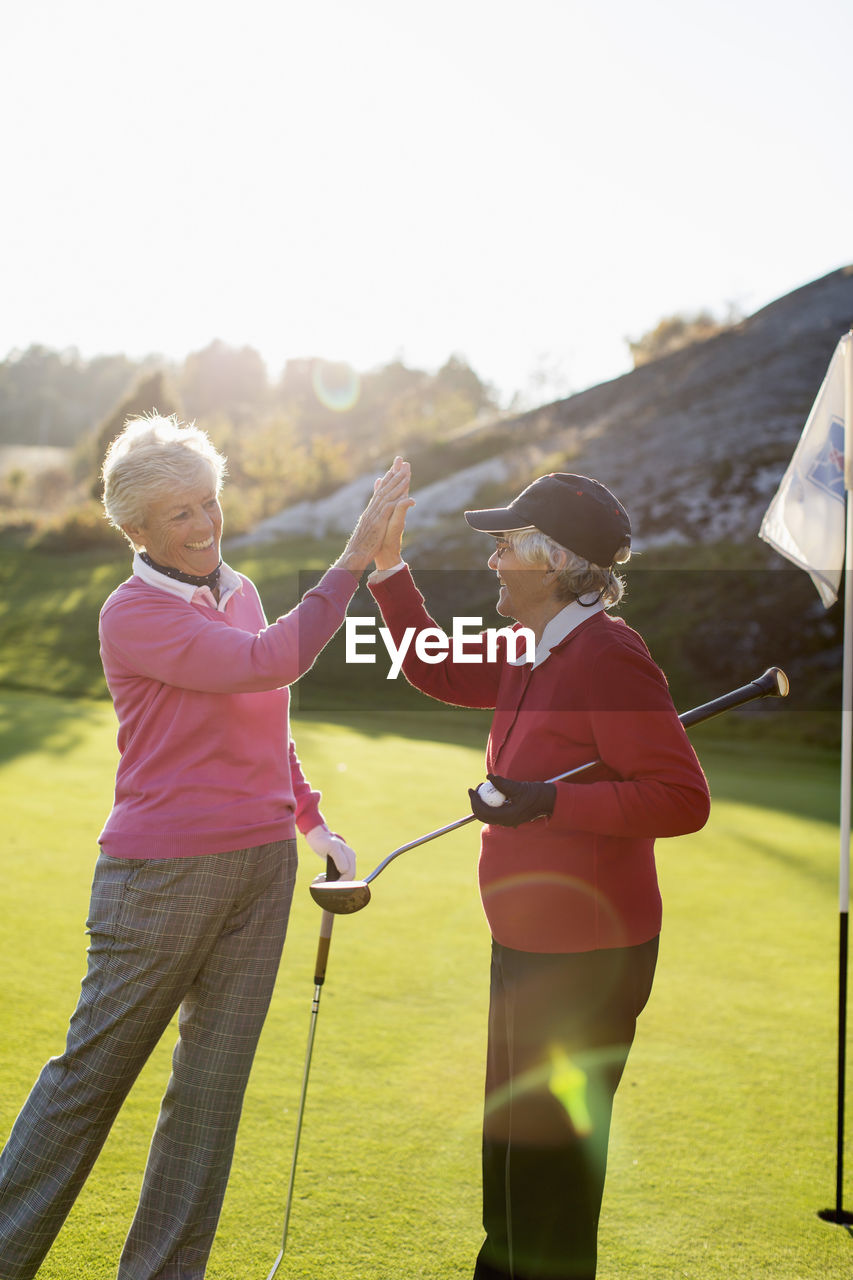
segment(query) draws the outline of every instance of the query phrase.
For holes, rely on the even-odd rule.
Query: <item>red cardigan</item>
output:
[[[438,700],[462,706],[495,708],[486,755],[487,771],[518,779],[547,779],[593,759],[605,762],[576,781],[559,782],[553,815],[513,829],[490,824],[482,827],[479,879],[482,902],[493,936],[503,945],[524,951],[562,953],[635,945],[649,940],[661,930],[661,903],[654,858],[654,837],[676,836],[700,829],[708,818],[710,800],[706,779],[675,711],[665,679],[638,633],[602,611],[581,622],[538,667],[508,664],[504,639],[498,638],[497,659],[490,663],[422,663],[411,643],[402,669],[412,685]],[[406,627],[435,627],[407,568],[370,586],[396,643]],[[465,654],[477,653],[477,645],[466,641]]]

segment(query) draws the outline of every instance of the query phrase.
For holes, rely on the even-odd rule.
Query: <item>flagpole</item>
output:
[[[834,1208],[822,1210],[817,1215],[825,1221],[845,1225],[853,1224],[853,1214],[843,1208],[844,1135],[845,1121],[847,1004],[849,928],[851,800],[851,767],[853,763],[853,594],[853,433],[853,329],[844,339],[844,405],[845,458],[844,471],[846,506],[844,581],[842,689],[840,805],[839,890],[838,1030],[837,1114],[836,1137],[836,1198]]]

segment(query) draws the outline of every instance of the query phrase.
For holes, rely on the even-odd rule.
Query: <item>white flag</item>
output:
[[[759,535],[785,557],[809,573],[825,607],[829,608],[837,598],[844,564],[846,495],[844,466],[845,388],[845,363],[852,355],[850,335],[845,335],[838,344],[791,461],[761,524]]]

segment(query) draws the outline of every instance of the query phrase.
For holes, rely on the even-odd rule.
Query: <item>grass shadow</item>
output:
[[[831,892],[837,883],[837,864],[821,861],[813,855],[804,854],[798,855],[787,851],[772,842],[741,833],[738,838],[739,844],[745,851],[750,850],[763,857],[768,861],[791,872],[799,878],[809,880],[821,890]]]
[[[93,725],[103,722],[107,704],[87,699],[71,699],[9,690],[0,692],[0,762],[9,761],[19,756],[33,752],[45,752],[58,756],[64,756],[75,750],[89,733]]]

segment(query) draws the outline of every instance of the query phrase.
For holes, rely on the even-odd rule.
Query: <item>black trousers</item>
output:
[[[597,1230],[604,1184],[612,1105],[635,1033],[636,1020],[650,995],[658,952],[657,937],[636,947],[568,954],[538,954],[511,950],[493,941],[483,1145],[483,1224],[487,1235],[475,1265],[474,1280],[593,1280],[596,1272]]]

